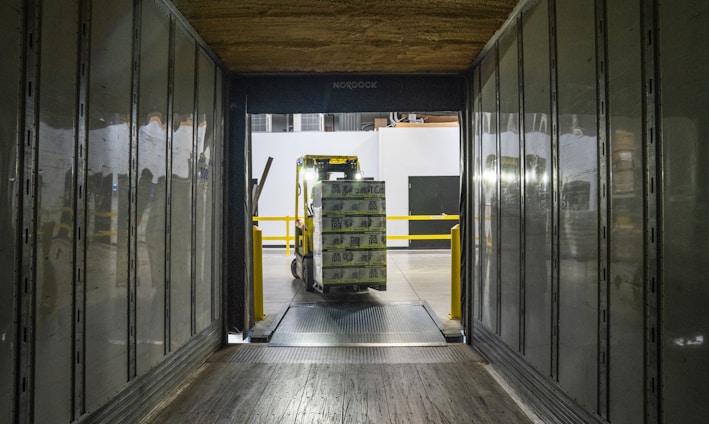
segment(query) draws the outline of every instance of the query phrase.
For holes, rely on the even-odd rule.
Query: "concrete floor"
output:
[[[389,250],[387,266],[387,291],[379,291],[372,289],[356,293],[349,290],[333,290],[327,295],[305,291],[301,280],[293,278],[290,267],[293,256],[287,256],[284,248],[263,248],[263,276],[264,308],[265,319],[256,323],[256,331],[273,326],[275,320],[292,303],[347,302],[369,302],[384,303],[407,302],[426,302],[430,311],[434,312],[443,328],[454,331],[461,328],[458,320],[450,320],[448,315],[451,311],[451,250]]]

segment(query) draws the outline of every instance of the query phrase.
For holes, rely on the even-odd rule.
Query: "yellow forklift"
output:
[[[380,290],[386,290],[386,250],[384,182],[364,179],[356,156],[335,156],[306,155],[296,160],[295,230],[295,257],[291,263],[291,271],[294,278],[302,279],[306,291],[318,291],[326,295],[332,286],[349,286],[357,290],[370,287]]]
[[[299,158],[296,163],[295,227],[295,257],[291,264],[291,271],[293,276],[302,280],[307,291],[314,291],[313,234],[313,213],[311,204],[312,198],[312,188],[317,182],[330,179],[334,173],[342,174],[343,178],[350,180],[362,179],[362,175],[359,168],[359,162],[357,156],[328,156],[306,155]],[[300,209],[301,197],[302,195],[302,212]]]

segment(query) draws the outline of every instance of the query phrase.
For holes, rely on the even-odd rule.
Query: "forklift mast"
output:
[[[301,231],[295,233],[303,237],[302,244],[296,239],[296,252],[301,246],[300,254],[304,256],[312,253],[312,213],[310,206],[312,188],[318,181],[327,180],[334,174],[341,174],[343,179],[352,180],[357,180],[362,178],[357,156],[340,156],[306,155],[298,159],[296,165],[295,224]],[[300,199],[302,195],[302,216],[300,212]]]

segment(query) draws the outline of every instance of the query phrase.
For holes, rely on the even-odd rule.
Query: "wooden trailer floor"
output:
[[[246,344],[228,347],[214,354],[184,386],[147,419],[145,423],[533,423],[488,372],[486,363],[466,344],[455,344],[439,347],[276,347],[263,344]]]

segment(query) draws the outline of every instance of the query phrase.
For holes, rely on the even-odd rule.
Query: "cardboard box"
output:
[[[382,231],[386,231],[386,216],[373,216],[363,215],[361,216],[323,216],[317,226],[321,232],[359,232]]]
[[[387,252],[383,249],[377,250],[369,249],[367,250],[330,250],[322,252],[322,267],[364,266],[387,265]]]
[[[375,118],[374,121],[374,129],[377,130],[380,128],[389,126],[388,125],[388,119],[386,118]]]
[[[400,122],[396,124],[396,128],[421,128],[444,127],[457,127],[460,125],[456,122],[444,122],[422,123],[418,123]]]
[[[368,199],[322,199],[322,212],[323,216],[342,215],[386,215],[386,200],[383,198],[370,198]]]
[[[319,182],[313,189],[313,239],[314,277],[317,282],[324,285],[351,284],[373,284],[380,286],[386,283],[386,269],[387,259],[385,182],[381,181],[365,180],[335,180]]]
[[[360,198],[385,197],[385,181],[363,180],[335,180],[333,181],[323,181],[314,187],[313,191],[314,201],[318,204],[319,199],[334,198]]]
[[[324,280],[324,285],[349,284],[386,283],[386,266],[376,266],[372,267],[344,267],[322,268],[322,277]]]
[[[321,233],[321,247],[322,251],[338,249],[386,249],[387,244],[386,237],[386,233],[382,232],[373,232],[369,233]]]

